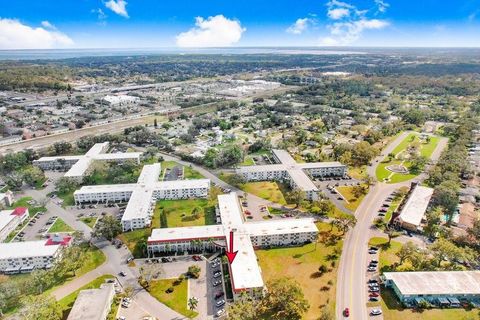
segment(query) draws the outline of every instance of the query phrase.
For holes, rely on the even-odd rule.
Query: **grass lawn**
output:
[[[22,197],[13,204],[10,208],[13,209],[17,207],[26,207],[29,209],[29,213],[30,217],[33,217],[36,213],[41,212],[45,212],[48,210],[43,206],[29,204],[30,201],[34,201],[32,197]]]
[[[163,280],[159,280],[151,281],[149,291],[149,293],[159,301],[163,303],[172,309],[187,317],[192,318],[196,317],[198,313],[189,309],[187,305],[188,299],[188,279],[175,286],[173,283],[178,279],[165,279]],[[171,287],[174,288],[174,291],[170,293],[166,293],[166,290]]]
[[[57,218],[54,223],[50,228],[49,227],[48,233],[61,233],[72,232],[75,230],[72,228],[67,224],[60,218]]]
[[[88,226],[93,229],[94,226],[98,218],[96,217],[83,217],[85,218],[81,218],[80,221],[81,221]]]
[[[184,179],[204,179],[205,177],[199,172],[195,170],[188,166],[184,166]]]
[[[244,191],[255,195],[266,200],[281,204],[286,206],[287,203],[282,192],[278,183],[276,182],[262,181],[260,182],[249,182],[242,185],[241,188]]]
[[[74,196],[73,194],[75,190],[70,191],[72,192],[61,193],[57,193],[57,196],[61,199],[63,200],[62,206],[64,207],[67,206],[74,206],[75,204]]]
[[[100,287],[107,279],[111,279],[115,277],[111,275],[104,275],[95,279],[89,283],[83,286],[79,289],[73,292],[67,296],[58,301],[63,312],[65,318],[66,318],[72,307],[78,295],[81,290],[92,289],[96,289]]]
[[[348,175],[355,179],[360,180],[362,180],[366,175],[366,166],[362,166],[360,167],[349,167],[348,171]]]
[[[369,245],[376,246],[380,248],[379,266],[379,270],[384,271],[388,271],[391,265],[399,262],[399,258],[395,254],[402,248],[402,244],[396,241],[392,240],[389,246],[388,243],[388,239],[380,237],[374,237],[369,240]]]
[[[164,200],[158,201],[155,210],[158,215],[163,211],[167,218],[167,225],[161,224],[161,227],[180,227],[193,226],[210,225],[215,224],[215,207],[216,201],[211,201],[207,199],[188,199],[184,200]],[[196,220],[191,214],[195,207],[200,209],[200,214]]]
[[[143,250],[141,245],[142,241],[146,241],[148,237],[149,237],[151,233],[151,229],[138,229],[120,234],[116,237],[119,239],[126,245],[135,258],[140,258],[144,256]]]
[[[320,231],[319,240],[317,244],[309,244],[299,247],[279,248],[264,250],[257,250],[256,252],[265,282],[280,277],[290,277],[296,280],[302,288],[305,296],[310,304],[310,308],[303,319],[318,319],[322,307],[326,307],[334,314],[335,309],[336,277],[338,262],[342,246],[342,240],[333,241],[333,237],[339,237],[339,233],[335,229],[330,234],[330,225],[326,223],[316,223]],[[319,275],[318,270],[321,264],[325,265],[330,269],[322,275]]]
[[[403,162],[399,159],[392,159],[390,162],[387,155],[380,164],[379,163],[376,169],[376,176],[378,181],[384,181],[384,179],[389,177],[393,173],[386,168],[386,167],[397,164],[398,165]],[[429,143],[420,143],[420,154],[426,158],[430,158],[430,157],[437,146],[439,141],[439,137],[431,136]],[[406,151],[409,145],[416,141],[418,142],[418,134],[414,133],[410,133],[392,152],[395,156],[402,152]],[[387,183],[397,183],[410,180],[417,176],[417,174],[401,174],[395,173],[390,177],[390,181]],[[407,160],[402,164],[408,169],[410,168],[410,164]]]
[[[240,166],[251,166],[255,165],[255,163],[252,157],[251,156],[247,156],[245,157],[243,162],[238,165]]]
[[[365,196],[366,195],[363,195],[358,198],[357,198],[352,194],[353,186],[338,186],[340,187],[336,187],[336,189],[348,202],[349,203],[345,202],[344,206],[348,209],[354,211],[356,210]]]

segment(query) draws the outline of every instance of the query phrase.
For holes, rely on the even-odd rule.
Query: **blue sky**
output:
[[[0,49],[35,48],[130,48],[155,47],[282,46],[461,46],[480,47],[480,0],[326,0],[322,1],[302,0],[243,0],[237,1],[219,0],[37,0],[0,0]]]

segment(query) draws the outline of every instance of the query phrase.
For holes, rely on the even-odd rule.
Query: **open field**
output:
[[[288,204],[287,203],[278,183],[276,182],[260,181],[262,182],[249,182],[242,185],[241,188],[244,191],[255,195],[266,200],[284,205]]]
[[[97,221],[98,218],[96,217],[83,217],[85,218],[81,218],[80,221],[81,221],[88,226],[93,229],[94,226]]]
[[[159,301],[167,306],[172,309],[187,317],[192,318],[196,317],[198,313],[194,311],[188,309],[187,305],[188,299],[188,280],[185,280],[175,286],[174,282],[178,279],[164,279],[162,280],[155,280],[150,282],[149,293]],[[169,288],[174,288],[173,292],[169,293],[165,292]]]
[[[342,246],[342,242],[336,229],[330,232],[331,226],[326,223],[317,223],[320,233],[319,242],[309,244],[299,247],[278,248],[265,250],[257,250],[256,252],[263,274],[265,281],[281,277],[290,277],[296,280],[302,288],[305,296],[308,300],[310,304],[310,308],[304,318],[307,319],[317,319],[320,313],[321,308],[326,307],[333,313],[335,309],[336,279],[336,275],[338,263],[338,259]],[[318,269],[321,265],[325,265],[329,270],[321,276]]]
[[[57,218],[54,223],[50,228],[49,227],[48,233],[64,233],[73,232],[74,230],[74,229],[64,222],[61,218]]]
[[[336,187],[336,190],[349,202],[345,202],[344,206],[348,209],[354,211],[356,210],[365,196],[366,195],[363,195],[358,198],[353,195],[352,191],[354,187],[352,186],[338,186],[340,187]]]
[[[397,183],[410,180],[417,176],[419,174],[407,173],[409,174],[393,173],[387,169],[388,166],[395,165],[403,165],[409,170],[412,164],[407,160],[400,159],[399,156],[407,151],[408,147],[419,144],[420,155],[428,159],[429,159],[437,146],[439,141],[439,137],[433,136],[430,137],[428,142],[421,142],[417,133],[410,133],[407,137],[398,144],[392,152],[394,156],[390,161],[388,156],[384,158],[382,162],[377,166],[376,175],[378,181],[383,181],[388,178],[390,178],[389,183]]]
[[[164,225],[161,218],[160,221],[160,227],[175,227],[198,226],[215,224],[215,206],[216,202],[205,199],[188,199],[184,200],[164,200],[158,201],[155,210],[160,218],[161,213],[166,215],[167,225]],[[196,207],[199,212],[198,218],[197,218],[191,214]]]

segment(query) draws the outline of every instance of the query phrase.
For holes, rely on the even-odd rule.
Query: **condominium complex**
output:
[[[68,316],[67,320],[106,320],[111,308],[115,294],[114,283],[104,283],[97,289],[93,289],[81,290],[78,295]]]
[[[124,231],[148,227],[150,225],[156,200],[165,199],[176,199],[203,198],[207,196],[210,188],[210,180],[206,179],[165,181],[159,181],[159,177],[161,173],[161,165],[158,163],[144,166],[136,184],[101,185],[95,186],[84,186],[80,189],[74,192],[74,199],[77,204],[86,203],[101,203],[122,202],[129,201],[122,218],[122,225]]]
[[[8,236],[12,232],[21,224],[28,218],[29,214],[28,208],[22,207],[18,207],[13,210],[4,210],[0,211],[0,242],[3,242]]]
[[[45,157],[32,161],[34,165],[39,167],[44,170],[69,170],[65,173],[65,177],[71,178],[80,181],[87,173],[92,164],[93,161],[102,161],[118,163],[129,161],[133,161],[139,164],[140,162],[140,157],[142,153],[137,152],[125,153],[104,153],[108,150],[109,144],[108,142],[95,144],[85,155],[71,156],[63,156]]]
[[[313,219],[309,218],[299,219],[287,219],[271,221],[245,222],[243,218],[243,210],[240,204],[236,192],[224,195],[219,195],[217,212],[222,222],[218,225],[154,229],[147,243],[148,252],[149,256],[153,256],[157,253],[164,252],[180,252],[206,249],[223,250],[230,245],[230,232],[233,232],[233,250],[238,252],[234,261],[230,266],[231,281],[235,299],[243,292],[254,294],[264,288],[264,284],[261,270],[258,264],[254,249],[263,247],[299,245],[316,240],[318,231]]]
[[[408,195],[407,194],[406,200],[399,209],[399,215],[394,217],[394,223],[398,225],[403,228],[413,231],[415,231],[419,229],[423,220],[433,194],[434,189],[427,187],[425,187],[415,183],[413,183]]]
[[[32,241],[20,242],[0,243],[0,273],[10,274],[31,272],[35,269],[47,269],[52,267],[56,259],[60,257],[63,247],[68,246],[70,243],[72,238],[69,236],[60,236],[56,235],[47,240]]]
[[[297,188],[305,192],[307,199],[312,200],[318,199],[318,188],[312,181],[311,177],[342,177],[346,175],[347,167],[338,162],[302,163],[297,163],[286,150],[272,150],[273,159],[277,163],[269,165],[247,166],[240,168],[236,171],[248,181],[256,181],[277,180],[287,182],[291,188]]]

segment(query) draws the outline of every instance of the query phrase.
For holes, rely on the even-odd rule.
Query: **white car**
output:
[[[380,309],[372,309],[370,313],[370,315],[375,316],[380,315],[382,314],[382,310]]]
[[[224,313],[225,315],[225,309],[221,309],[219,310],[215,313],[216,318],[217,317],[219,317],[223,315]]]

